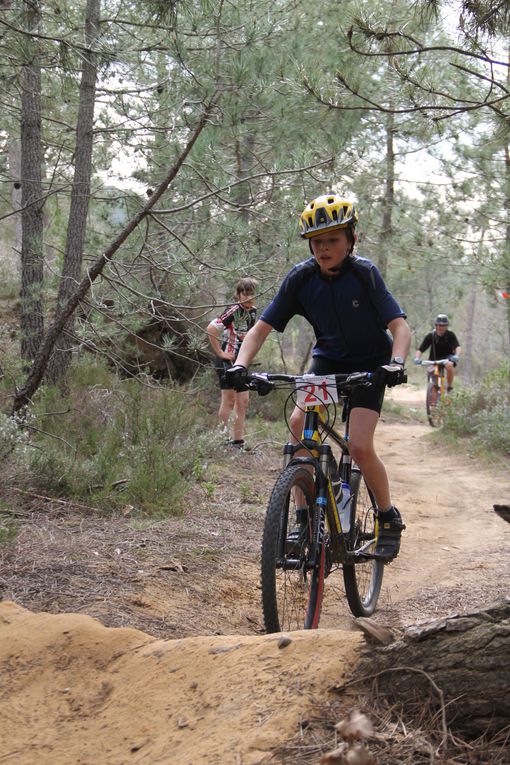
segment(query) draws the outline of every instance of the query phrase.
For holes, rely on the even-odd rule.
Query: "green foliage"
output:
[[[481,449],[488,451],[496,450],[510,455],[510,369],[508,364],[503,364],[499,368],[488,373],[478,385],[472,388],[461,390],[452,397],[451,403],[446,412],[445,428],[449,431],[461,436],[470,436],[474,438],[474,444]]]
[[[17,528],[16,524],[9,520],[3,519],[0,515],[0,546],[7,545],[12,542],[15,537],[17,532]]]
[[[0,412],[0,465],[7,460],[15,458],[23,461],[27,454],[28,433],[26,429],[20,428],[20,421],[4,413]]]
[[[128,505],[147,514],[178,514],[183,511],[181,501],[190,481],[201,478],[204,460],[215,444],[204,426],[208,418],[201,402],[182,389],[141,385],[139,380],[118,381],[102,364],[87,362],[75,367],[70,396],[64,399],[56,388],[45,388],[36,407],[37,427],[46,433],[38,433],[29,467],[42,490],[50,494],[69,497],[106,510],[120,510]]]
[[[310,254],[297,235],[297,216],[306,200],[331,187],[357,198],[361,212],[359,253],[381,264],[381,254],[389,254],[387,284],[407,312],[418,343],[438,310],[448,312],[462,341],[464,316],[476,275],[488,290],[507,285],[509,247],[505,243],[508,201],[502,164],[508,125],[504,99],[498,98],[487,125],[474,108],[468,130],[465,116],[436,120],[437,111],[416,113],[417,105],[445,103],[440,92],[450,93],[447,111],[457,103],[475,104],[491,74],[473,60],[458,68],[452,52],[384,58],[372,52],[409,48],[404,32],[425,45],[448,42],[440,20],[415,14],[416,3],[383,1],[338,3],[330,0],[315,6],[304,3],[219,3],[213,0],[185,3],[169,0],[109,0],[102,4],[101,73],[97,95],[92,184],[84,260],[88,267],[143,204],[174,163],[212,92],[222,93],[217,109],[153,216],[132,233],[86,297],[93,309],[89,320],[75,323],[77,337],[112,355],[124,346],[128,331],[141,331],[152,318],[149,307],[153,298],[165,299],[188,336],[187,354],[204,348],[204,327],[229,298],[237,276],[252,275],[260,278],[260,310],[267,304],[288,268]],[[58,289],[68,222],[86,0],[41,4],[42,20],[38,40],[42,55],[44,172],[51,190],[45,201],[45,243],[47,258],[45,306],[51,321],[54,292]],[[0,265],[3,286],[13,281],[18,247],[9,189],[16,173],[7,157],[19,134],[19,71],[26,34],[19,32],[21,3],[10,3],[0,47],[0,83],[6,108],[0,120],[0,173],[5,186],[0,202],[5,252],[13,254],[12,265]],[[93,406],[96,393],[87,393],[86,402],[94,411],[81,442],[92,463],[79,465],[84,484],[105,482],[111,456],[123,443],[94,423],[102,416]],[[422,150],[440,162],[441,178],[427,181],[426,162],[408,172],[408,161]],[[388,199],[387,136],[394,136],[395,197]],[[23,379],[19,364],[1,362],[10,390]],[[473,333],[476,348],[487,321],[478,298]],[[280,411],[272,395],[253,405],[265,417]],[[295,341],[284,363],[300,365],[306,344]],[[347,32],[362,12],[359,30],[354,29],[354,43],[370,55],[360,56],[349,49]],[[503,314],[489,340],[496,355],[505,347],[498,332],[505,321]],[[167,333],[156,342],[175,352],[178,333]],[[387,205],[392,207],[393,230],[380,234]],[[487,2],[470,3],[471,14],[482,20]],[[371,101],[391,111],[391,118],[371,109]],[[488,225],[484,249],[473,250]],[[8,297],[18,293],[19,286],[1,288]],[[0,325],[0,352],[5,353],[5,333]],[[271,342],[272,359],[280,360],[279,348]],[[106,312],[101,300],[111,298],[114,306]],[[437,71],[445,71],[445,82],[437,86]],[[315,164],[313,170],[298,173],[297,168]],[[302,337],[302,324],[295,324],[296,337]],[[491,19],[503,21],[501,8]]]

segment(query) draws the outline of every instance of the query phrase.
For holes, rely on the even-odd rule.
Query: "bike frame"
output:
[[[429,371],[430,378],[434,384],[438,393],[438,400],[441,400],[444,394],[445,384],[445,367],[443,364],[435,362],[433,369]]]
[[[331,481],[332,465],[336,463],[331,446],[321,438],[321,432],[334,441],[340,448],[341,454],[338,466],[338,474],[342,482],[351,483],[352,462],[348,445],[349,413],[347,409],[345,432],[343,436],[327,424],[323,406],[314,405],[305,407],[305,421],[301,441],[295,445],[287,443],[284,448],[283,469],[291,464],[309,464],[314,467],[316,478],[316,498],[313,521],[314,537],[314,552],[310,560],[310,567],[318,565],[327,525],[329,530],[333,562],[342,564],[353,563],[367,558],[366,549],[370,547],[374,540],[367,540],[359,550],[349,550],[346,543],[347,537],[342,528],[340,516]],[[309,456],[295,456],[304,449],[309,452]],[[348,406],[348,395],[342,395],[344,406]],[[374,535],[377,536],[377,520]]]
[[[427,372],[427,383],[426,404],[427,416],[431,425],[435,427],[441,424],[441,410],[442,403],[446,401],[445,395],[446,365],[448,359],[441,359],[439,360],[428,360],[422,361],[422,365],[428,367]]]
[[[356,387],[373,384],[373,372],[334,375],[335,383],[324,380],[333,376],[301,376],[265,373],[251,373],[247,379],[247,386],[264,395],[274,388],[292,388],[285,405],[292,401],[304,411],[304,426],[298,444],[288,443],[284,446],[283,469],[277,479],[269,501],[264,523],[261,557],[261,585],[264,622],[269,633],[285,629],[312,629],[318,627],[323,601],[325,579],[334,571],[342,569],[346,599],[354,616],[370,616],[375,609],[381,588],[384,566],[374,553],[378,530],[375,500],[358,467],[353,464],[349,451],[349,414],[351,390]],[[344,435],[334,429],[335,418],[328,416],[337,410],[337,398],[327,387],[334,384],[344,408]],[[290,513],[303,507],[307,509],[307,528],[300,527],[297,538],[291,528]],[[337,478],[350,484],[349,504],[337,504],[335,494]],[[349,531],[342,529],[344,510],[349,513]],[[340,448],[338,467],[329,440]],[[333,582],[330,592],[335,593],[337,585]],[[298,524],[306,520],[301,515]]]

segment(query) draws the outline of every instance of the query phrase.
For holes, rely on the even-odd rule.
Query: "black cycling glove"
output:
[[[269,394],[274,388],[274,384],[271,382],[258,379],[256,385],[256,389],[259,396],[265,396]]]
[[[246,385],[248,372],[247,368],[242,365],[233,365],[225,371],[225,378],[237,392],[242,392],[248,390],[247,383]]]
[[[392,387],[407,382],[407,376],[403,367],[397,364],[388,364],[378,368],[375,374],[378,380],[382,384],[384,384],[388,387]]]

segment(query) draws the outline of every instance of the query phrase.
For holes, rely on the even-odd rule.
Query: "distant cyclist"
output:
[[[249,401],[249,391],[237,392],[231,382],[225,376],[225,372],[235,361],[247,332],[254,326],[256,319],[256,309],[254,303],[254,296],[258,283],[255,279],[246,277],[239,280],[235,287],[236,302],[225,310],[220,316],[210,322],[207,328],[208,338],[215,355],[215,360],[214,364],[217,371],[221,393],[220,405],[218,415],[221,422],[228,428],[230,416],[234,411],[234,419],[232,427],[232,437],[228,444],[242,450],[245,444],[244,433],[246,413]]]
[[[422,353],[430,348],[429,355],[429,360],[437,360],[447,358],[449,362],[445,365],[447,384],[447,391],[451,392],[453,388],[455,369],[459,360],[461,349],[458,339],[454,332],[448,329],[449,321],[447,314],[439,314],[435,320],[435,329],[426,335],[416,352],[414,361],[416,364],[420,363]]]
[[[316,342],[312,353],[313,359],[309,372],[318,375],[380,370],[377,384],[356,389],[352,396],[349,439],[350,452],[375,496],[381,528],[376,547],[376,555],[389,562],[399,553],[401,533],[405,527],[399,512],[391,502],[389,483],[385,467],[374,448],[374,434],[383,402],[385,384],[392,385],[402,381],[405,358],[409,350],[411,335],[404,313],[387,289],[380,273],[372,262],[352,255],[356,239],[357,211],[353,203],[335,194],[325,194],[311,201],[305,208],[299,219],[301,237],[308,241],[312,257],[294,266],[284,279],[277,294],[245,338],[235,366],[227,372],[227,376],[236,376],[241,385],[247,368],[273,328],[282,333],[291,318],[296,315],[303,315],[315,330]],[[291,428],[295,443],[299,441],[305,413],[297,406],[291,417]],[[304,529],[306,522],[306,508],[297,508],[297,529]]]

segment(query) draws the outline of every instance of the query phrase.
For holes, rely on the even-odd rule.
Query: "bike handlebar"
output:
[[[335,378],[337,386],[345,390],[361,386],[369,386],[373,384],[375,373],[371,372],[358,372],[347,374],[323,375],[292,375],[276,373],[262,373],[248,372],[246,376],[246,384],[249,389],[258,390],[263,389],[265,393],[278,387],[276,383],[281,382],[287,384],[280,387],[286,387],[300,382],[303,386],[313,384],[314,380],[321,379],[326,376]]]
[[[443,359],[437,360],[419,360],[421,361],[421,365],[428,366],[435,366],[433,365],[445,366],[447,362],[451,361],[451,359],[447,358]]]

